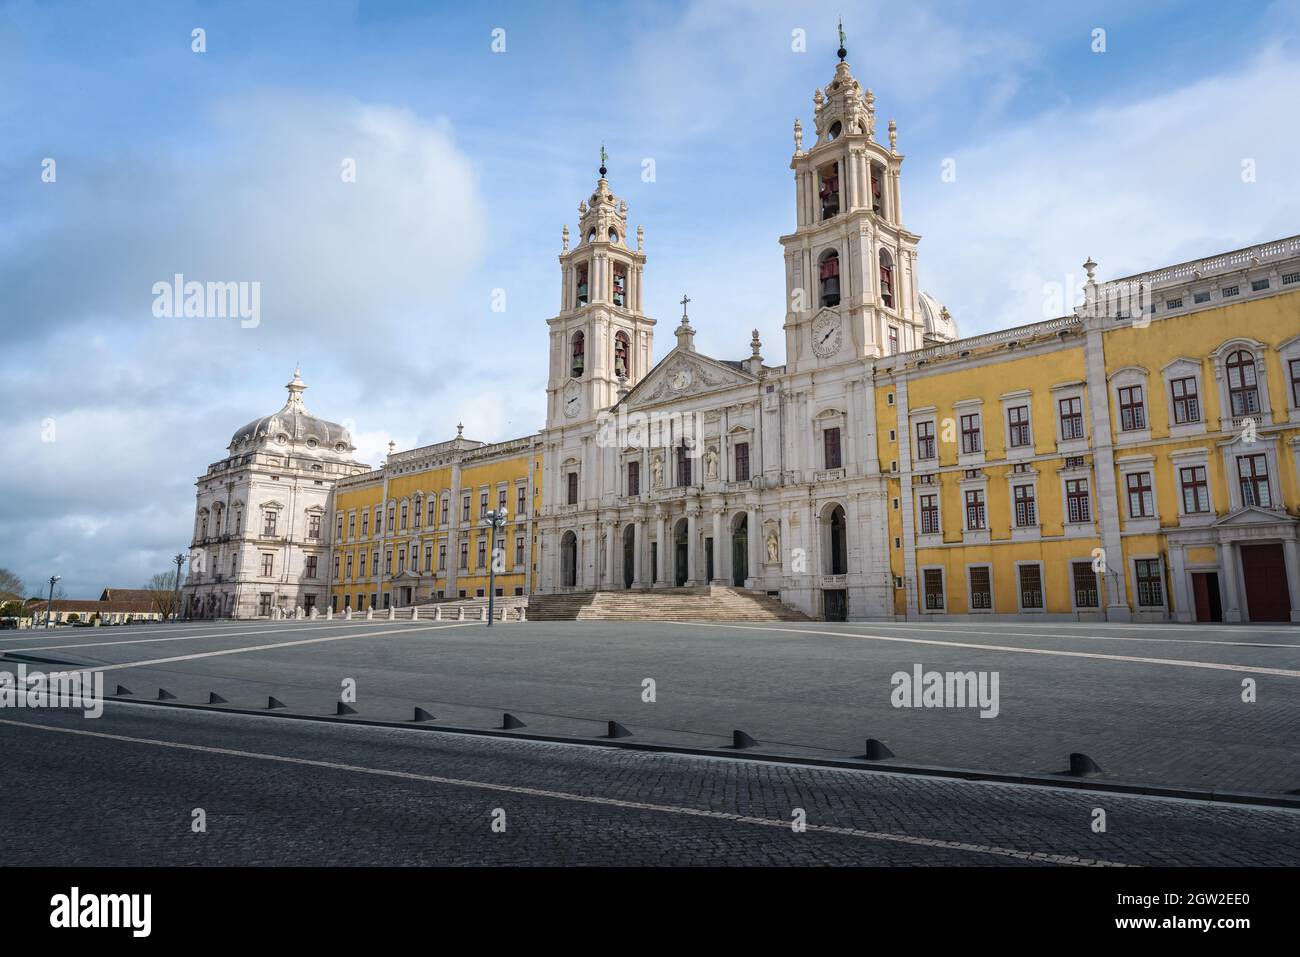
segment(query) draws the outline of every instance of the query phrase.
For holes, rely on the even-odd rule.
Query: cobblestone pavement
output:
[[[97,721],[66,710],[0,713],[0,835],[9,863],[27,865],[362,865],[366,864],[561,865],[1299,865],[1300,811],[853,771],[346,725],[111,703]],[[798,834],[791,826],[796,807],[805,810],[808,829]],[[1096,807],[1107,812],[1105,833],[1091,830]],[[204,809],[206,831],[192,831],[195,808]],[[504,812],[505,832],[492,830],[497,811]]]
[[[203,702],[213,690],[238,707],[261,707],[272,694],[297,711],[332,714],[344,678],[356,680],[360,717],[403,721],[418,704],[449,726],[498,726],[502,710],[516,713],[540,734],[589,735],[603,733],[605,720],[619,720],[633,729],[638,741],[698,747],[723,745],[739,727],[776,752],[843,756],[860,754],[866,737],[884,739],[902,762],[1014,772],[1059,772],[1072,751],[1086,752],[1102,766],[1105,778],[1151,784],[1279,793],[1300,787],[1300,630],[1294,627],[1037,624],[978,622],[721,625],[621,622],[554,622],[459,625],[359,620],[350,622],[251,622],[57,630],[51,634],[0,638],[0,650],[104,666],[110,692],[120,682],[145,698],[165,687],[182,701]],[[893,708],[891,676],[920,664],[927,670],[997,672],[999,679],[999,715],[985,720],[973,708]],[[655,702],[642,700],[645,678],[655,680]],[[1254,682],[1256,701],[1243,702],[1243,681]]]

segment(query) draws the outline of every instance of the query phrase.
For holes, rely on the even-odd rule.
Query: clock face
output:
[[[817,356],[825,358],[832,356],[838,352],[841,346],[843,338],[842,320],[838,314],[827,313],[821,316],[813,322],[811,330],[813,350]]]
[[[582,406],[582,402],[581,387],[575,382],[571,382],[565,389],[562,399],[563,410],[566,416],[572,418],[580,413]]]

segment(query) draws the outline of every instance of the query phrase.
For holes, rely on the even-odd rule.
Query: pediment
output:
[[[1225,516],[1214,523],[1216,527],[1230,526],[1235,527],[1266,524],[1272,525],[1280,523],[1296,523],[1296,519],[1284,511],[1259,508],[1255,506],[1246,506]]]
[[[694,352],[674,349],[658,363],[636,387],[630,391],[624,400],[629,408],[649,405],[720,390],[757,381],[752,375],[734,367]]]

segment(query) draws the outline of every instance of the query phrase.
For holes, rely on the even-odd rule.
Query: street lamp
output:
[[[50,621],[54,587],[57,582],[61,580],[61,576],[53,575],[49,579],[49,598],[47,602],[47,608],[45,624],[47,630],[50,626]]]
[[[505,508],[487,512],[484,518],[484,525],[491,528],[491,534],[489,554],[490,560],[489,587],[488,626],[492,627],[494,610],[496,549],[495,545],[497,530],[505,527],[508,521],[508,514]]]
[[[175,596],[173,612],[173,616],[174,620],[179,620],[181,608],[180,587],[180,582],[181,568],[187,557],[182,553],[179,553],[174,556],[173,560],[177,567],[175,587]]]

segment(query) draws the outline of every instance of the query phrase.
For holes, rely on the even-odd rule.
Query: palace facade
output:
[[[757,332],[737,343],[740,358],[712,358],[696,350],[686,296],[671,350],[654,362],[654,320],[643,313],[645,241],[601,170],[595,190],[580,203],[576,237],[564,227],[560,257],[560,310],[549,319],[546,421],[540,433],[489,445],[462,437],[389,456],[378,470],[356,463],[346,430],[305,414],[296,374],[286,408],[239,431],[223,459],[200,478],[188,596],[193,614],[264,615],[274,608],[374,608],[485,595],[493,556],[485,514],[504,509],[511,519],[497,534],[498,595],[721,585],[765,593],[815,618],[846,619],[978,615],[1112,621],[1300,621],[1300,237],[1101,283],[1090,260],[1082,305],[1059,318],[963,339],[948,312],[917,284],[918,236],[904,225],[897,128],[877,140],[874,96],[854,79],[842,52],[833,79],[815,94],[811,145],[794,123],[795,229],[782,238],[786,284],[783,364],[768,362]]]

